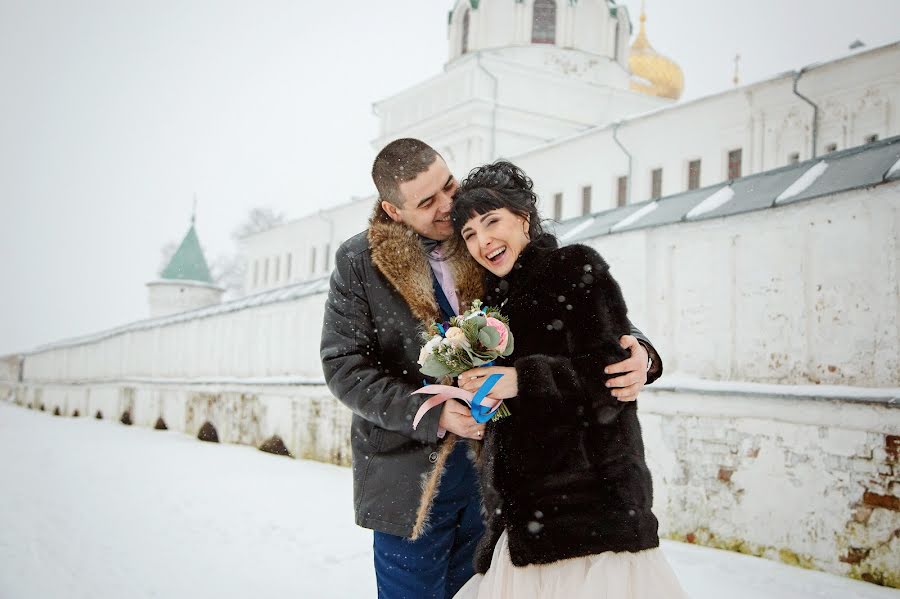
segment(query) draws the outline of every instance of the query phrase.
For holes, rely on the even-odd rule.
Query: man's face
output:
[[[442,241],[451,237],[453,230],[450,220],[450,212],[452,204],[452,197],[458,186],[456,179],[451,175],[443,158],[437,157],[429,168],[412,180],[401,184],[399,189],[404,201],[403,207],[399,208],[387,202],[381,204],[393,221],[402,222],[424,237]]]

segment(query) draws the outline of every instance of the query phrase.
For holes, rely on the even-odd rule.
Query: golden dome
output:
[[[630,86],[631,90],[656,96],[677,100],[682,94],[684,87],[684,77],[681,68],[672,60],[656,52],[648,41],[645,28],[646,16],[642,8],[640,19],[640,31],[631,47],[629,62],[629,68],[633,76]]]

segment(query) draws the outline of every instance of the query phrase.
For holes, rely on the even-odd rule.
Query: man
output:
[[[385,599],[450,598],[472,576],[472,554],[483,529],[476,475],[471,460],[475,454],[456,439],[481,440],[484,429],[461,403],[451,401],[425,414],[415,431],[412,427],[414,415],[427,397],[410,394],[424,383],[417,364],[421,344],[419,330],[465,310],[473,299],[482,297],[482,271],[465,251],[447,256],[441,243],[451,237],[450,208],[457,184],[443,159],[428,145],[416,139],[400,139],[386,146],[375,159],[372,174],[379,196],[367,231],[348,240],[338,250],[325,312],[320,353],[326,380],[333,394],[353,411],[351,436],[356,524],[374,530],[374,554],[378,596]],[[623,373],[610,381],[619,400],[634,400],[647,379],[657,379],[662,369],[658,354],[636,328],[621,340],[633,357],[607,368],[607,372]],[[450,433],[443,440],[437,435],[440,428]]]

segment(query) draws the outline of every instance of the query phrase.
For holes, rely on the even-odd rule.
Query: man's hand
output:
[[[463,389],[475,393],[484,382],[489,375],[496,374],[503,375],[490,391],[488,397],[495,399],[506,399],[518,396],[517,375],[515,368],[509,367],[493,367],[479,367],[471,369],[459,375],[458,380],[458,386]]]
[[[633,401],[637,399],[638,395],[647,381],[648,352],[638,341],[635,337],[628,335],[620,337],[620,346],[631,351],[631,357],[606,367],[604,371],[607,374],[613,374],[626,373],[619,376],[607,380],[606,386],[612,389],[611,393],[620,401]]]
[[[439,423],[439,427],[455,434],[461,437],[479,440],[483,440],[485,425],[477,423],[472,416],[470,410],[466,405],[454,400],[448,400],[443,405]]]

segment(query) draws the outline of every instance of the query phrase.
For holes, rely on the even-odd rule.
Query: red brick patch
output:
[[[868,556],[870,550],[863,548],[855,548],[851,547],[848,551],[847,555],[839,558],[841,562],[852,564],[858,564]]]
[[[894,511],[900,511],[900,498],[891,496],[881,495],[869,492],[864,492],[863,501],[864,504],[874,507],[878,507]]]
[[[731,469],[724,468],[720,468],[718,474],[718,480],[725,482],[731,482],[731,477],[734,471]]]
[[[885,440],[885,449],[889,461],[897,462],[900,461],[900,436],[892,435],[886,435]]]
[[[692,543],[692,544],[696,542],[696,536],[692,533],[688,533],[686,536],[686,540],[690,543]]]

